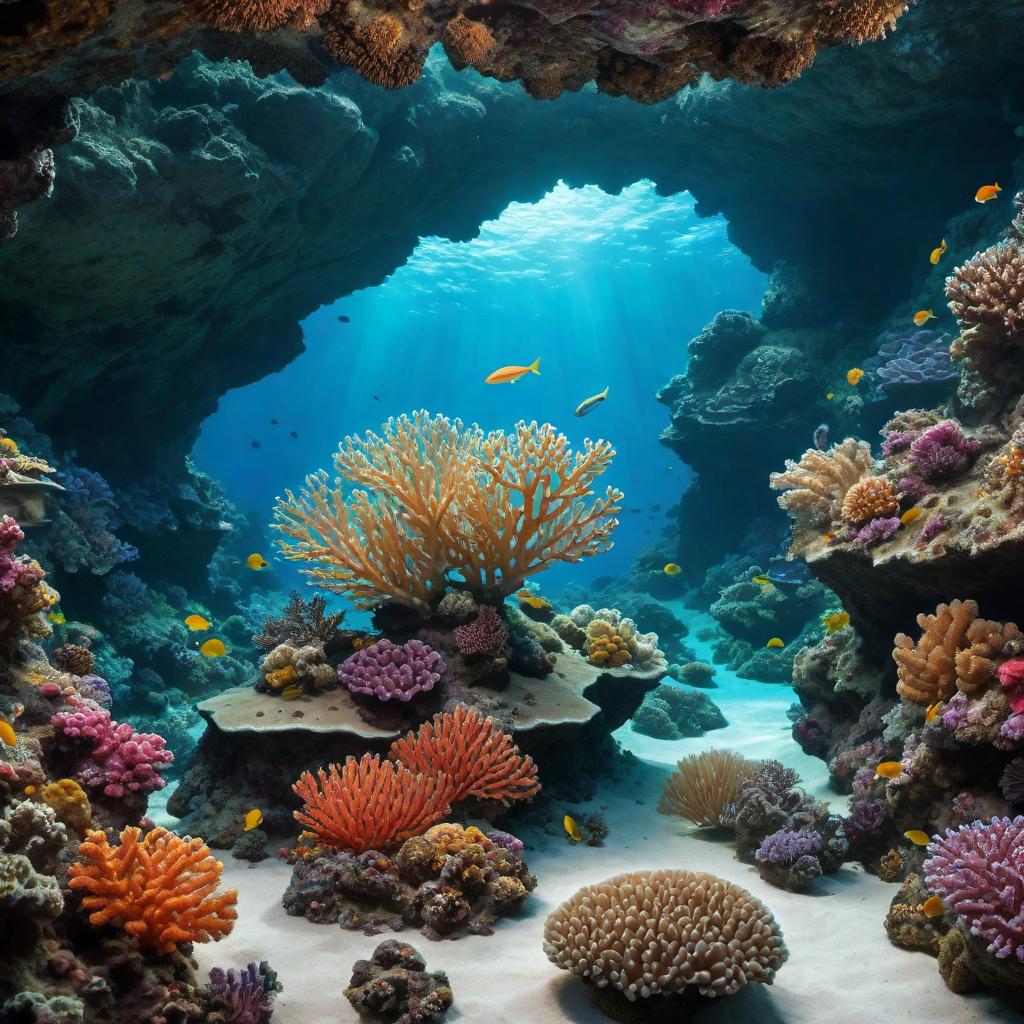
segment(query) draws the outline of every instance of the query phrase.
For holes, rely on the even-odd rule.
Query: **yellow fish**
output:
[[[301,687],[296,685],[292,685],[282,690],[280,695],[283,700],[293,700],[303,696],[303,691]]]
[[[184,619],[184,624],[192,631],[204,631],[210,628],[211,623],[202,616],[197,614],[191,614]]]
[[[249,831],[260,826],[264,820],[262,811],[258,808],[254,808],[245,814],[243,819],[244,823],[244,831]]]
[[[887,761],[879,764],[876,768],[876,777],[880,777],[888,779],[892,779],[901,775],[903,771],[900,761]]]
[[[576,822],[571,816],[565,815],[563,819],[563,826],[568,837],[574,842],[578,842],[582,841],[582,835]]]
[[[764,576],[754,576],[751,581],[762,586],[773,586],[772,581],[768,578]]]
[[[929,835],[923,831],[918,829],[912,829],[903,833],[904,837],[917,846],[927,846],[930,841]]]
[[[927,708],[925,718],[926,723],[930,723],[940,714],[945,702],[940,701],[935,703],[934,703]]]
[[[212,638],[205,641],[199,648],[201,654],[212,658],[224,656],[227,652],[224,644],[219,638]]]
[[[995,199],[1002,190],[1001,186],[997,182],[993,185],[986,185],[978,189],[975,195],[975,201],[983,204]]]
[[[945,239],[942,239],[940,246],[933,249],[930,255],[929,260],[932,265],[937,265],[942,257],[947,251],[948,247]]]
[[[766,643],[766,648],[781,649],[785,646],[783,639],[777,637],[773,637]]]
[[[8,746],[15,747],[17,744],[17,738],[14,730],[10,723],[0,718],[0,742]]]
[[[500,368],[489,375],[484,382],[490,384],[513,383],[530,372],[540,376],[539,366],[540,356],[533,363],[528,366],[511,365]]]
[[[584,400],[576,409],[574,415],[580,417],[587,415],[595,407],[606,399],[610,388],[606,387],[603,392],[594,395]]]
[[[900,522],[904,525],[908,525],[912,523],[916,520],[923,514],[921,509],[915,506],[905,511],[900,518]]]
[[[922,326],[931,319],[936,318],[933,310],[929,309],[925,309],[915,313],[913,317],[913,323],[918,327]]]
[[[682,572],[680,565],[674,563],[669,563],[664,566],[663,571],[664,574],[670,576],[675,576]]]
[[[257,553],[252,553],[247,557],[245,561],[248,568],[254,571],[259,571],[268,567],[269,564],[261,554]]]
[[[832,392],[828,392],[825,396],[827,400],[831,400],[830,401],[834,399],[834,393]]]
[[[847,371],[846,377],[849,384],[854,385],[858,384],[858,383],[864,375],[864,371],[860,368],[854,367]]]
[[[945,907],[941,899],[938,895],[931,895],[922,905],[922,909],[926,916],[931,917],[936,917],[941,915],[945,912]]]
[[[47,618],[53,625],[62,625],[66,623],[66,618],[63,612],[58,610],[47,613]]]
[[[521,590],[516,595],[519,601],[523,604],[535,609],[548,609],[552,607],[548,601],[528,590]]]
[[[835,612],[823,617],[822,622],[826,629],[829,635],[836,633],[845,628],[849,625],[850,617],[848,613],[844,612]]]

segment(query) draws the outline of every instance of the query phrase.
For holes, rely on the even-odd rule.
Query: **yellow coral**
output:
[[[612,634],[608,636],[596,637],[590,640],[588,651],[588,657],[591,662],[597,665],[607,665],[611,667],[620,667],[630,661],[631,657],[625,640],[619,634]]]
[[[298,673],[294,665],[287,665],[282,668],[268,671],[265,675],[265,681],[274,689],[280,689],[296,681],[298,677]]]
[[[86,793],[76,780],[65,778],[48,784],[39,792],[39,799],[53,809],[58,819],[66,825],[81,833],[85,832],[92,820],[92,808]]]
[[[843,500],[841,514],[843,520],[852,524],[860,524],[872,519],[893,517],[898,514],[899,504],[894,486],[888,477],[867,477],[853,485],[847,492]]]
[[[6,453],[12,455],[19,455],[19,450],[18,446],[14,440],[8,437],[0,437],[0,448]]]

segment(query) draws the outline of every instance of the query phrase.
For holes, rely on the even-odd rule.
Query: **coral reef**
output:
[[[701,872],[666,870],[622,874],[582,889],[555,910],[545,922],[544,951],[555,965],[592,981],[599,989],[608,986],[631,1002],[638,999],[655,1000],[695,992],[707,998],[727,997],[753,981],[770,984],[788,956],[780,930],[769,910],[741,887]]]
[[[443,1020],[453,1001],[453,995],[446,973],[439,971],[427,972],[425,958],[413,947],[395,940],[386,940],[377,946],[369,960],[356,960],[345,996],[361,1016],[366,1015],[372,1019],[392,1021],[396,1024],[427,1024]]]

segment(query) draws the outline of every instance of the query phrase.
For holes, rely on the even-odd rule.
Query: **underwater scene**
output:
[[[1024,1022],[1024,246],[1024,0],[417,0],[0,0],[0,1024],[859,1024],[876,1021]]]

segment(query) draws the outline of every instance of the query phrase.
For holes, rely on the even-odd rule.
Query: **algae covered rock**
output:
[[[360,1015],[376,1022],[385,1021],[397,1024],[429,1024],[443,1019],[453,1002],[453,994],[446,974],[441,971],[427,972],[425,959],[413,946],[391,939],[378,944],[369,960],[359,960],[354,964],[351,979],[343,994]]]

